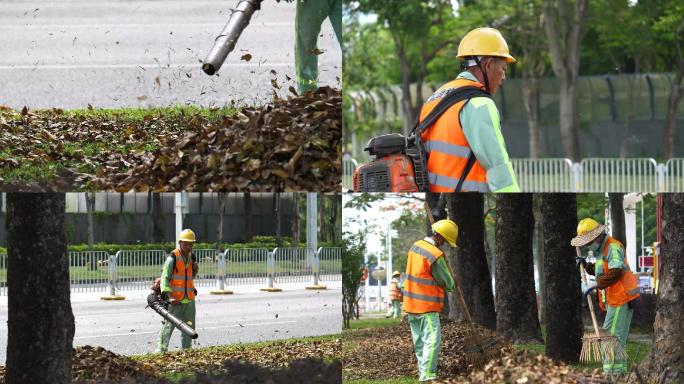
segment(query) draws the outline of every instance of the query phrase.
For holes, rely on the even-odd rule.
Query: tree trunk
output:
[[[164,214],[162,206],[162,199],[160,193],[155,192],[153,195],[153,242],[158,243],[164,242],[165,238],[164,223]]]
[[[402,107],[404,114],[404,134],[407,138],[416,120],[416,116],[412,102],[410,88],[411,83],[410,74],[410,65],[405,60],[401,60],[402,82]]]
[[[218,193],[219,206],[218,215],[218,222],[216,230],[216,244],[215,249],[216,247],[217,252],[222,252],[222,248],[221,246],[223,242],[223,227],[224,221],[225,207],[227,203],[228,197],[228,193]]]
[[[581,319],[581,308],[580,277],[575,264],[575,251],[570,245],[570,240],[574,237],[577,223],[576,218],[576,194],[559,194],[547,193],[542,195],[544,266],[546,285],[543,293],[546,297],[545,315],[547,327],[546,353],[548,357],[568,363],[574,363],[578,361],[582,342],[583,327]]]
[[[484,248],[484,241],[483,194],[475,193],[454,193],[449,195],[450,205],[449,213],[451,219],[458,225],[459,233],[457,244],[459,248],[451,251],[450,264],[460,285],[467,305],[474,322],[493,330],[496,330],[496,318],[491,281]],[[450,305],[452,309],[450,317],[459,318],[459,313],[455,312],[458,305]]]
[[[7,197],[7,217],[6,221],[8,252],[8,321],[7,357],[5,382],[14,384],[51,383],[71,383],[71,368],[72,346],[75,326],[70,300],[69,269],[64,228],[65,194],[9,193]]]
[[[251,242],[253,237],[252,226],[252,207],[251,192],[243,192],[244,208],[244,242]]]
[[[684,325],[684,258],[684,194],[679,193],[675,194],[669,193],[663,195],[662,240],[661,247],[660,278],[656,309],[656,316],[654,324],[653,346],[642,364],[643,372],[654,382],[680,383],[684,381]]]
[[[330,230],[331,238],[331,242],[334,244],[341,244],[341,195],[337,193],[334,193],[329,196],[331,200],[331,232]]]
[[[533,79],[525,78],[522,83],[525,109],[526,109],[528,118],[529,148],[529,157],[534,159],[542,156],[543,155],[538,105],[539,89],[539,79]]]
[[[497,251],[496,286],[496,319],[497,333],[516,343],[538,343],[543,342],[537,311],[536,293],[534,284],[533,241],[534,222],[532,208],[533,202],[531,194],[497,194],[496,226],[496,247]]]
[[[539,320],[541,324],[546,324],[545,313],[545,295],[543,294],[545,291],[545,277],[543,265],[544,256],[542,228],[543,217],[541,211],[541,204],[542,194],[534,194],[534,204],[533,209],[535,225],[536,252],[535,263],[537,270],[537,277],[539,280],[539,306],[538,310],[539,314]]]
[[[551,58],[552,68],[559,81],[559,102],[560,110],[559,117],[561,140],[564,156],[570,158],[577,163],[580,159],[579,140],[577,121],[577,79],[580,63],[580,44],[582,33],[582,27],[588,8],[589,0],[574,0],[571,11],[569,2],[565,0],[558,1],[546,0],[542,7],[544,18],[544,25]]]
[[[669,159],[675,157],[674,151],[676,146],[677,139],[676,135],[677,121],[677,114],[678,108],[682,95],[682,79],[684,76],[684,70],[679,69],[675,75],[675,79],[671,85],[668,100],[664,134],[664,153],[665,159]]]
[[[86,192],[85,197],[86,197],[87,217],[87,234],[88,250],[89,270],[97,270],[97,262],[94,252],[93,254],[94,233],[93,214],[95,202],[95,192]]]
[[[623,245],[627,246],[626,241],[625,218],[623,205],[624,193],[609,193],[609,202],[612,230],[612,237],[620,241]]]
[[[575,162],[580,162],[579,136],[577,126],[577,77],[564,81],[560,80],[560,114],[559,112],[561,141],[564,156],[570,158]]]
[[[298,247],[301,240],[300,221],[301,223],[300,216],[300,195],[297,191],[293,193],[293,198],[294,212],[292,222],[292,247]]]

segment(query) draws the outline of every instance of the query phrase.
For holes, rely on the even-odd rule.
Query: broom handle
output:
[[[444,252],[444,257],[446,262],[447,268],[453,279],[455,284],[455,294],[457,301],[463,312],[465,320],[467,321],[471,328],[473,333],[473,336],[478,345],[483,349],[482,344],[473,323],[468,309],[466,304],[459,284],[452,270],[446,254]],[[424,207],[429,219],[430,223],[434,225],[434,218],[430,209],[426,195],[426,199],[424,203]]]
[[[592,299],[588,294],[587,299],[593,325],[595,331],[596,337],[600,337],[599,331],[598,327]],[[582,264],[580,264],[580,272],[585,286],[589,285],[588,284],[586,273]],[[581,255],[579,247],[576,247],[576,251],[579,258]]]

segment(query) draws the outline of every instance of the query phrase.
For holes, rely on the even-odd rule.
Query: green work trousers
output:
[[[402,302],[400,301],[392,301],[392,317],[395,318],[400,318],[401,316],[401,308]]]
[[[436,375],[441,343],[441,329],[439,317],[439,313],[435,312],[430,312],[423,314],[408,314],[408,321],[411,329],[411,333],[414,346],[415,354],[417,358],[419,371],[419,381],[436,380]]]
[[[321,30],[321,26],[325,19],[329,17],[338,41],[341,46],[342,32],[342,0],[297,0],[295,27],[296,31],[295,52],[295,62],[298,90],[300,94],[317,89],[318,73],[318,57],[317,42],[319,34]]]
[[[168,309],[170,313],[189,325],[191,328],[195,329],[195,302],[194,300],[187,303],[174,304],[170,305]],[[157,349],[156,352],[166,352],[168,349],[168,345],[172,334],[176,326],[165,320],[164,321],[158,337]],[[183,349],[190,349],[192,344],[192,339],[187,335],[181,332],[181,343]]]
[[[628,337],[633,313],[633,309],[629,308],[628,304],[615,307],[606,304],[607,313],[603,327],[606,332],[615,336],[626,351]],[[623,374],[629,372],[627,360],[622,360],[610,361],[604,360],[603,368],[604,373],[610,375]]]

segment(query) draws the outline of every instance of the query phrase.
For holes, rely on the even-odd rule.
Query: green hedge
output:
[[[162,243],[149,243],[127,244],[119,244],[97,243],[93,245],[93,251],[104,251],[113,254],[120,250],[164,250],[166,253],[172,251],[175,247],[174,243],[170,242]],[[233,249],[256,248],[265,248],[272,249],[276,247],[276,242],[274,237],[270,236],[254,236],[252,242],[248,243],[222,243],[222,250],[229,248]],[[88,244],[74,244],[67,247],[69,251],[83,252],[88,251]],[[200,242],[195,244],[194,249],[214,249],[216,243],[204,243]],[[291,239],[284,237],[282,247],[291,247]],[[321,242],[318,247],[330,247],[335,245],[325,242]],[[0,246],[0,254],[7,254],[7,249]],[[304,243],[300,243],[300,248],[307,245]]]

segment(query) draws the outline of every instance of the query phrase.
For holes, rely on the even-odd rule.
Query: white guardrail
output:
[[[522,192],[661,192],[684,192],[684,158],[674,158],[669,160],[664,164],[658,164],[654,158],[587,158],[578,163],[573,163],[570,159],[562,158],[540,158],[538,159],[511,159]],[[345,157],[343,161],[342,190],[352,190],[352,175],[357,166],[357,162],[352,157]]]
[[[225,286],[256,285],[267,285],[271,287],[280,283],[304,283],[311,282],[317,285],[318,281],[341,281],[342,260],[340,247],[321,247],[315,252],[311,252],[306,248],[278,248],[271,250],[264,248],[253,248],[227,249],[223,252],[211,249],[197,249],[192,252],[200,269],[194,282],[197,287],[216,287],[222,291]],[[68,252],[70,262],[69,273],[71,292],[104,292],[108,290],[112,293],[121,290],[148,290],[154,279],[160,276],[163,264],[169,254],[161,250],[147,250],[125,251],[121,250],[112,255],[104,251],[84,252]],[[0,295],[7,295],[7,254],[0,254]]]

